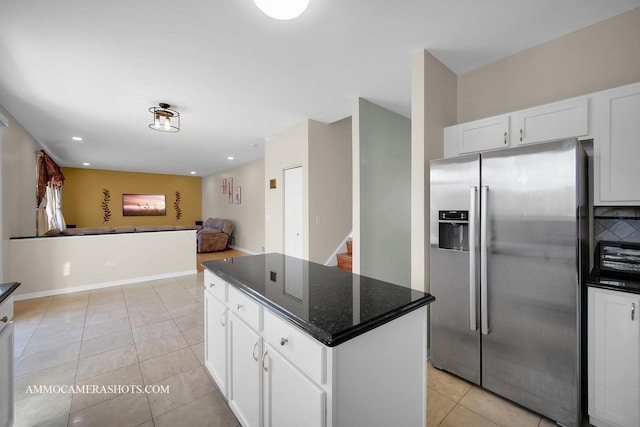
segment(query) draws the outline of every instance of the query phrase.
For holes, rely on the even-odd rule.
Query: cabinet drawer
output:
[[[204,285],[206,290],[208,290],[222,302],[225,303],[227,300],[227,283],[221,278],[215,274],[208,270],[205,270]]]
[[[4,329],[9,323],[13,318],[13,309],[14,301],[13,296],[9,296],[1,305],[0,303],[0,331]],[[5,322],[1,321],[6,315],[7,321]]]
[[[326,382],[325,373],[325,350],[323,345],[296,327],[281,319],[277,316],[266,309],[264,312],[264,330],[263,334],[265,341],[275,348],[287,359],[295,366],[306,374],[314,381],[319,384],[323,384]]]
[[[250,298],[232,286],[228,286],[228,303],[229,311],[236,314],[239,318],[243,320],[252,328],[256,331],[260,331],[262,326],[261,321],[261,306]]]

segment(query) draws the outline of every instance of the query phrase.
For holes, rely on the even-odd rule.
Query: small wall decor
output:
[[[134,194],[122,194],[123,202],[123,216],[166,216],[165,196],[164,194],[160,195]]]
[[[176,214],[176,220],[180,220],[182,215],[182,211],[180,207],[181,197],[180,191],[176,191],[175,194],[175,198],[174,207]]]
[[[227,194],[227,179],[225,178],[223,178],[221,186],[222,194]]]
[[[241,187],[236,187],[234,190],[234,203],[239,204],[241,203]]]
[[[111,218],[111,212],[109,207],[110,199],[111,201],[110,192],[107,188],[102,190],[103,195],[103,199],[101,205],[101,206],[103,213],[103,223],[104,223],[108,222]]]
[[[227,183],[228,203],[232,204],[233,202],[233,179],[234,178],[230,177],[227,179]]]

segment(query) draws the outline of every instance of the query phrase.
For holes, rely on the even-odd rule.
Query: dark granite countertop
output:
[[[19,285],[20,287],[20,283],[14,282],[10,282],[8,283],[4,283],[0,284],[0,303],[1,303],[7,298],[16,290]]]
[[[594,270],[586,279],[587,286],[593,287],[613,290],[631,293],[640,294],[640,280],[631,276],[619,275],[621,276],[615,276],[610,274],[604,275]]]
[[[436,299],[430,294],[330,267],[276,253],[271,253],[203,262],[202,265],[270,310],[293,323],[324,344],[330,347],[335,346],[432,302]]]

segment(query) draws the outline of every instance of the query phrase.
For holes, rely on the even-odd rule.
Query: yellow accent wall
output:
[[[78,227],[94,227],[107,226],[114,227],[128,225],[195,225],[195,220],[201,220],[202,208],[201,177],[130,172],[76,168],[62,168],[65,178],[62,200],[63,214],[67,224],[74,224]],[[165,194],[166,216],[123,216],[122,207],[122,194]],[[111,199],[108,206],[111,213],[111,219],[104,222],[104,212],[101,205],[103,200],[103,189],[109,189]],[[174,205],[176,198],[176,191],[180,192],[181,200],[179,205],[182,212],[181,218],[177,220]]]

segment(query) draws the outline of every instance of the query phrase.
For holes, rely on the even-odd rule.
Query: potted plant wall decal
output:
[[[181,197],[181,193],[178,191],[175,192],[175,198],[174,207],[176,214],[176,220],[180,220],[182,215],[182,211],[180,207]]]
[[[103,199],[101,205],[101,206],[103,213],[103,223],[104,223],[108,222],[111,218],[111,211],[109,207],[110,200],[111,200],[110,192],[107,188],[102,190],[103,195]]]

